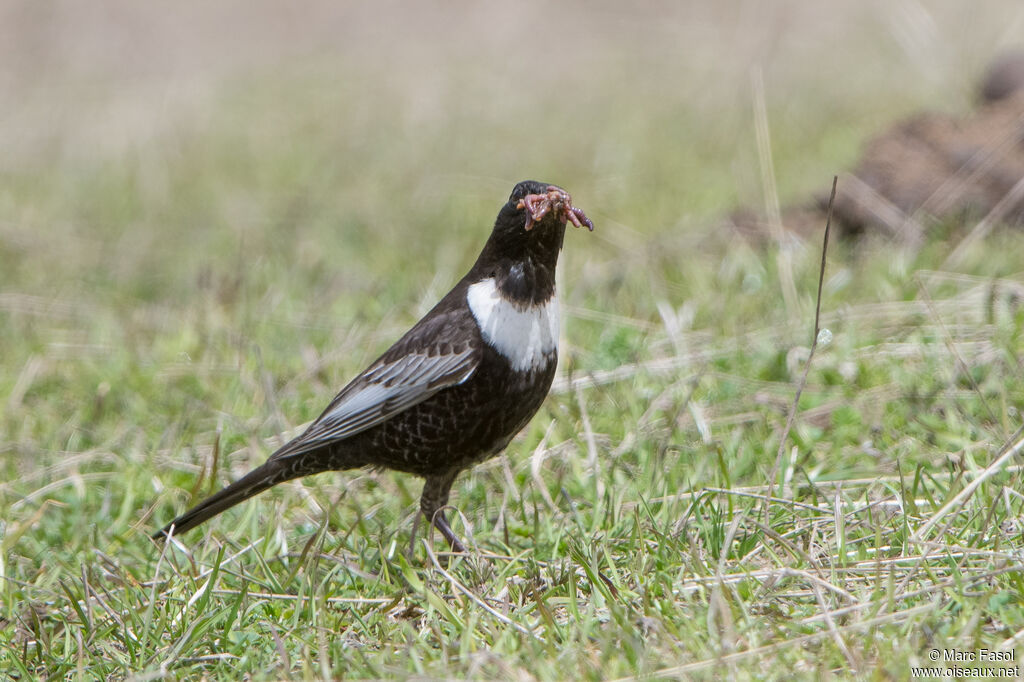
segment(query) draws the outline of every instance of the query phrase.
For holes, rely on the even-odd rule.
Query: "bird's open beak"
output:
[[[525,208],[527,212],[526,231],[532,230],[533,226],[549,213],[553,214],[561,223],[570,222],[577,228],[586,225],[589,230],[593,231],[594,225],[581,209],[573,206],[571,196],[564,190],[556,186],[549,185],[545,194],[527,194],[517,204],[517,209]]]

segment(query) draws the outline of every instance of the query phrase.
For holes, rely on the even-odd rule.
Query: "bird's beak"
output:
[[[578,228],[586,225],[590,231],[594,230],[594,225],[581,209],[573,206],[571,197],[565,190],[553,185],[549,185],[545,194],[528,194],[518,201],[516,208],[527,210],[527,220],[525,226],[526,231],[532,230],[534,225],[550,212],[563,224],[568,221]]]

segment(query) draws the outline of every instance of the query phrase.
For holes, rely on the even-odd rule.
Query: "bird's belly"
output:
[[[442,391],[360,436],[352,445],[363,448],[373,462],[389,468],[425,476],[452,469],[461,469],[499,453],[530,420],[543,402],[554,375],[557,355],[553,353],[538,369],[526,372],[513,370],[508,363],[491,352],[485,352],[485,358],[476,372],[464,383]]]

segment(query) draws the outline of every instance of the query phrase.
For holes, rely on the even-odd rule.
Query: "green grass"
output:
[[[82,157],[44,144],[31,161],[6,162],[0,197],[0,590],[0,672],[15,679],[421,677],[608,679],[646,676],[816,679],[830,674],[902,679],[934,649],[1011,649],[1024,631],[1020,459],[990,468],[1021,425],[1024,234],[1004,229],[973,249],[955,272],[941,265],[971,225],[947,225],[918,253],[881,241],[832,243],[821,308],[833,342],[817,349],[769,498],[769,481],[811,338],[821,243],[810,241],[791,252],[798,300],[783,304],[776,250],[752,247],[721,231],[715,219],[741,201],[761,201],[750,101],[658,90],[671,69],[652,59],[653,76],[633,82],[611,56],[605,67],[581,74],[583,100],[569,98],[553,76],[524,95],[467,64],[415,106],[382,69],[327,66],[316,60],[228,78],[202,117],[186,118],[129,148]],[[565,321],[559,378],[544,408],[504,455],[463,475],[455,486],[453,524],[474,550],[471,557],[449,559],[437,535],[407,553],[420,482],[399,473],[358,471],[325,474],[279,487],[227,513],[166,549],[147,534],[202,496],[256,465],[427,309],[468,267],[512,184],[526,176],[563,184],[598,225],[596,233],[569,232],[559,274]],[[872,100],[767,89],[774,159],[782,201],[825,189],[878,121],[934,99],[891,83]]]

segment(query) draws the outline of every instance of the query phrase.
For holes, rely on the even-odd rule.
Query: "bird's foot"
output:
[[[433,521],[434,525],[442,534],[451,546],[452,552],[466,554],[467,550],[458,537],[451,528],[442,510],[440,510],[434,514]]]

